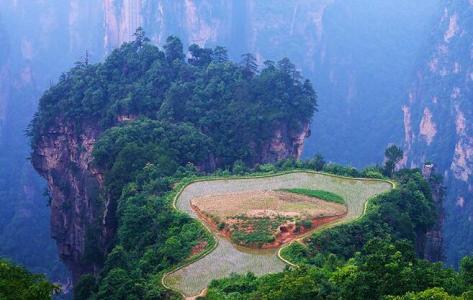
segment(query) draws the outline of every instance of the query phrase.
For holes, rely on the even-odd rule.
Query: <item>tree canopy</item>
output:
[[[259,67],[253,54],[244,54],[241,64],[228,61],[227,51],[224,47],[203,48],[195,44],[190,45],[187,62],[182,43],[175,35],[168,37],[162,49],[150,44],[141,27],[135,34],[135,40],[124,44],[109,55],[103,63],[91,64],[80,63],[59,78],[59,82],[46,91],[40,100],[39,110],[29,128],[33,144],[37,143],[42,135],[51,127],[56,126],[60,119],[80,127],[92,124],[104,130],[124,121],[141,117],[173,123],[187,123],[209,138],[218,166],[230,168],[234,161],[240,159],[249,164],[256,164],[258,154],[279,127],[287,128],[289,133],[301,131],[303,125],[310,121],[316,109],[316,94],[309,82],[296,75],[295,67],[286,57],[275,65]]]
[[[53,284],[49,282],[44,275],[33,274],[29,272],[24,268],[16,265],[4,259],[0,259],[0,299],[9,300],[15,300],[19,299],[30,300],[44,300],[49,299],[60,290],[59,286]]]

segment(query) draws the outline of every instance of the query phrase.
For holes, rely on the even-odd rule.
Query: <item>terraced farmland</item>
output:
[[[196,182],[186,186],[176,201],[176,208],[187,213],[191,216],[198,219],[197,215],[191,206],[191,199],[205,196],[254,191],[267,191],[297,188],[318,189],[338,194],[345,199],[348,211],[342,222],[346,222],[355,219],[363,213],[365,204],[368,199],[380,193],[387,191],[393,187],[389,182],[375,180],[344,178],[325,174],[306,172],[295,172],[287,174],[243,179],[222,179]],[[277,257],[277,249],[267,250],[253,250],[236,246],[223,237],[216,235],[218,242],[217,248],[201,259],[166,276],[163,280],[166,286],[178,291],[187,296],[197,295],[214,279],[225,277],[233,273],[241,273],[252,272],[258,275],[273,272],[279,272],[284,269],[285,263]]]
[[[201,219],[207,222],[212,229],[230,238],[232,242],[244,246],[255,248],[277,248],[306,233],[323,224],[331,223],[343,217],[347,211],[346,207],[342,204],[322,200],[313,196],[283,191],[249,191],[236,193],[228,193],[192,198],[191,203],[192,207],[198,214]]]

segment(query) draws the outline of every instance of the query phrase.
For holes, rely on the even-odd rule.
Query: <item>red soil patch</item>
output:
[[[197,207],[193,205],[191,205],[192,208],[196,213],[201,220],[205,221],[205,222],[213,231],[217,232],[221,235],[229,239],[230,239],[231,235],[231,232],[225,226],[225,229],[223,230],[219,230],[218,228],[218,224],[216,223],[209,217],[204,213]]]
[[[266,243],[259,248],[263,249],[267,249],[278,248],[285,244],[290,242],[309,232],[314,231],[319,227],[326,224],[332,223],[346,216],[348,211],[342,213],[334,216],[312,218],[312,228],[306,228],[303,226],[299,226],[297,230],[295,224],[291,223],[281,224],[279,227],[279,232],[275,236],[275,241],[271,243]],[[195,211],[199,218],[205,222],[213,231],[218,233],[222,236],[230,240],[232,232],[228,229],[227,225],[224,229],[218,229],[218,224],[203,212],[195,205],[191,205],[192,209]],[[246,247],[250,246],[244,245]]]
[[[200,253],[207,247],[208,243],[207,241],[203,241],[192,247],[191,252],[191,256],[193,256]]]
[[[284,244],[288,243],[297,238],[309,232],[315,231],[319,227],[325,224],[333,223],[335,221],[344,217],[348,213],[342,213],[344,214],[334,216],[322,217],[312,219],[312,228],[306,228],[302,226],[299,227],[299,230],[296,231],[296,226],[292,223],[279,226],[281,227],[286,226],[285,230],[281,230],[276,236],[275,242],[268,244],[264,244],[261,248],[263,249],[278,248]]]

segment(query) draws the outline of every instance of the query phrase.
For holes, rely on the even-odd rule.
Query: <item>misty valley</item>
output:
[[[378,299],[401,300],[442,299],[473,299],[473,2],[469,0],[430,1],[308,0],[178,0],[28,1],[0,0],[0,299],[209,299]]]

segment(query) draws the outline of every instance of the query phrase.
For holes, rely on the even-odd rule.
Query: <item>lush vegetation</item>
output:
[[[301,188],[294,188],[292,189],[283,189],[283,191],[287,191],[287,192],[299,194],[317,198],[327,201],[342,204],[346,203],[345,202],[342,196],[338,195],[334,193],[322,190],[317,190]]]
[[[47,281],[46,277],[43,275],[33,274],[29,272],[23,267],[17,266],[6,260],[0,258],[0,299],[7,300],[15,300],[19,299],[26,300],[38,300],[51,299],[52,295],[59,292],[59,287]]]
[[[282,216],[278,216],[274,218],[268,217],[256,217],[250,218],[245,216],[241,216],[237,218],[242,222],[236,226],[231,235],[231,239],[238,244],[252,246],[260,247],[265,244],[275,242],[275,232],[280,225],[288,221],[288,219]]]
[[[160,272],[173,266],[192,256],[192,248],[205,241],[210,248],[213,241],[203,227],[188,216],[173,209],[171,205],[173,194],[169,192],[177,181],[183,178],[195,175],[197,171],[191,162],[200,161],[206,157],[208,140],[205,136],[186,124],[174,124],[144,119],[109,129],[96,144],[94,152],[95,164],[105,171],[106,194],[112,199],[116,199],[116,214],[118,221],[117,237],[114,248],[106,255],[99,249],[91,247],[84,258],[103,263],[104,267],[98,278],[84,276],[76,286],[75,294],[77,299],[87,299],[93,297],[100,299],[152,299],[163,297],[166,293],[160,285]],[[101,197],[98,197],[96,205],[101,205]]]
[[[302,267],[280,273],[262,276],[258,278],[251,274],[234,276],[211,283],[207,299],[380,299],[387,296],[392,296],[396,299],[455,299],[456,296],[471,297],[473,293],[473,257],[464,257],[460,272],[445,268],[439,263],[432,263],[416,258],[415,242],[417,237],[430,227],[436,217],[428,184],[416,170],[402,170],[394,175],[400,186],[392,191],[378,196],[371,201],[367,213],[360,219],[354,222],[338,226],[315,234],[306,240],[304,245],[297,242],[282,251],[284,256]]]
[[[189,48],[190,58],[186,61],[182,43],[177,37],[169,36],[163,50],[148,43],[143,31],[139,29],[133,42],[127,43],[112,52],[103,63],[93,64],[80,62],[68,72],[62,75],[58,83],[45,92],[40,101],[40,107],[30,127],[33,145],[38,143],[42,134],[62,120],[79,132],[83,127],[92,126],[107,129],[122,120],[144,117],[172,123],[185,123],[209,138],[215,165],[230,168],[236,160],[242,160],[248,164],[254,164],[260,160],[259,156],[276,129],[282,128],[291,132],[300,131],[304,123],[309,122],[316,108],[316,95],[309,81],[303,79],[291,62],[286,58],[276,62],[266,61],[260,70],[252,54],[244,54],[239,64],[228,61],[226,50],[220,46],[210,50],[193,44]]]
[[[249,221],[245,222],[243,226],[240,226],[231,233],[231,239],[238,244],[250,246],[260,247],[265,244],[275,242],[274,230],[278,227],[280,220],[272,220],[267,217],[265,218],[253,218]]]
[[[89,128],[101,134],[94,147],[94,165],[104,172],[106,190],[92,195],[92,203],[99,212],[105,209],[105,201],[111,201],[107,208],[115,214],[117,233],[111,249],[104,249],[97,236],[99,223],[87,229],[83,262],[104,267],[99,273],[83,276],[75,288],[76,299],[158,299],[170,294],[160,284],[161,273],[193,257],[196,246],[206,244],[208,250],[214,241],[198,222],[172,208],[173,187],[179,180],[197,175],[197,170],[208,171],[218,167],[239,172],[259,161],[276,129],[281,129],[290,133],[299,132],[304,124],[310,121],[316,108],[316,95],[309,81],[303,79],[291,62],[286,57],[278,62],[267,61],[260,68],[252,54],[244,54],[240,63],[228,61],[226,50],[220,46],[210,50],[192,44],[186,54],[180,39],[170,36],[162,49],[149,44],[142,29],[137,29],[134,41],[124,44],[109,55],[103,63],[91,64],[87,61],[79,62],[41,97],[38,111],[28,129],[33,147],[37,147],[53,128],[66,125],[77,135]]]
[[[473,288],[471,282],[473,268],[471,262],[472,258],[463,258],[461,272],[456,272],[450,269],[444,269],[440,263],[431,263],[417,259],[410,243],[403,241],[386,240],[375,238],[367,243],[354,257],[347,261],[341,261],[334,255],[324,258],[320,258],[318,266],[305,266],[275,274],[266,275],[258,278],[251,274],[243,275],[234,275],[228,278],[211,282],[206,299],[285,299],[379,299],[391,295],[388,299],[459,299],[454,297],[463,295],[463,299],[471,299]]]
[[[137,30],[135,40],[113,51],[104,63],[90,65],[88,61],[80,62],[47,91],[40,100],[40,108],[28,130],[35,148],[52,128],[66,124],[77,134],[90,127],[102,133],[95,146],[94,163],[104,172],[106,190],[96,194],[93,205],[103,209],[105,199],[109,199],[117,222],[117,233],[112,249],[101,249],[93,226],[88,229],[83,260],[104,266],[100,272],[83,276],[75,287],[75,298],[80,299],[161,299],[173,295],[161,286],[162,272],[193,258],[195,247],[206,243],[209,249],[214,241],[198,222],[172,208],[173,186],[179,181],[197,175],[198,171],[219,168],[215,175],[244,174],[254,171],[247,166],[254,166],[277,128],[296,133],[312,116],[316,108],[316,95],[310,83],[302,78],[288,58],[275,63],[268,60],[260,70],[251,54],[244,55],[240,65],[229,61],[224,48],[205,49],[192,44],[187,61],[182,44],[176,37],[169,37],[163,49],[148,44],[142,30]],[[362,171],[325,162],[319,155],[308,161],[285,160],[273,165],[265,164],[254,167],[257,172],[271,173],[280,170],[303,169],[321,170],[338,175],[377,178],[394,175],[401,187],[373,199],[365,216],[357,221],[317,233],[306,240],[306,245],[295,243],[282,254],[304,267],[258,278],[251,275],[233,277],[213,282],[209,291],[208,299],[301,299],[314,298],[377,299],[388,295],[411,299],[440,295],[458,295],[472,293],[473,264],[471,258],[465,258],[459,273],[417,259],[412,245],[433,223],[436,217],[429,187],[418,172],[406,170],[394,174],[396,164],[403,155],[397,147],[386,151],[387,162],[384,167],[375,166]],[[255,237],[242,237],[249,241]]]
[[[393,237],[397,240],[404,239],[414,243],[419,235],[424,234],[427,229],[434,224],[437,215],[432,203],[432,196],[428,184],[417,170],[404,170],[395,175],[400,186],[391,192],[379,195],[372,200],[364,217],[354,222],[338,226],[330,230],[323,231],[312,236],[306,240],[308,247],[297,255],[291,255],[298,263],[314,263],[317,255],[333,253],[340,257],[347,259],[351,257],[358,251],[370,240],[376,237]],[[286,249],[293,254],[298,251]]]
[[[222,192],[229,193],[236,198],[241,199],[244,191],[253,196],[258,197],[254,187],[261,187],[265,189],[275,190],[292,187],[296,182],[304,183],[304,186],[311,188],[319,188],[336,193],[343,196],[349,209],[339,222],[348,222],[360,216],[367,200],[375,195],[388,191],[392,188],[391,184],[385,181],[375,180],[365,180],[335,176],[329,174],[301,171],[294,169],[274,174],[271,170],[266,173],[253,173],[249,175],[245,175],[243,179],[228,176],[226,180],[212,177],[202,181],[203,178],[189,186],[176,201],[176,208],[198,219],[191,205],[193,204],[200,208],[205,208],[200,201],[207,202],[208,198],[203,201],[203,195],[210,195],[218,191],[213,201],[222,201],[216,205],[210,206],[217,209],[212,211],[214,216],[227,216],[220,213],[226,201],[220,198]],[[230,275],[232,271],[242,274],[252,272],[259,275],[283,271],[285,264],[278,256],[278,250],[263,251],[258,249],[240,251],[225,239],[217,236],[219,242],[215,250],[203,258],[188,265],[182,269],[167,275],[164,279],[167,285],[189,296],[197,295],[202,290],[214,279],[219,279]],[[312,220],[301,220],[296,222],[296,228],[286,227],[288,234],[292,229],[297,234],[296,229],[307,230],[312,227]],[[240,201],[242,210],[238,210],[233,206],[226,208],[238,215],[250,207],[255,207],[252,200],[250,204]],[[261,222],[264,226],[258,232],[263,233],[276,223],[266,219]],[[301,209],[300,203],[289,203],[288,208],[291,212],[295,208]],[[327,206],[336,206],[344,210],[342,205],[327,202]],[[303,166],[307,165],[307,161],[299,161],[295,164]],[[269,170],[279,167],[266,165],[263,167]],[[215,224],[223,219],[214,219]],[[240,172],[240,166],[233,172]],[[277,206],[281,208],[285,206],[278,203]],[[257,237],[262,241],[264,236]],[[235,224],[232,220],[228,225]],[[255,236],[249,236],[248,241]],[[308,206],[302,209],[310,209]],[[298,198],[297,194],[292,196]],[[283,197],[291,196],[287,194]],[[319,213],[314,211],[315,215]],[[284,238],[288,238],[287,234]]]

